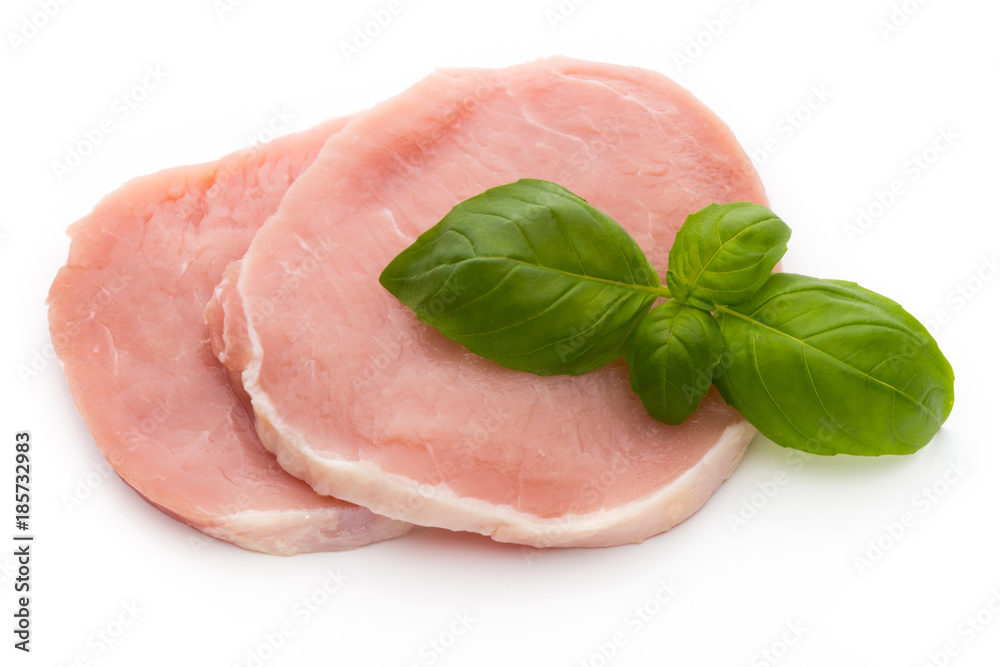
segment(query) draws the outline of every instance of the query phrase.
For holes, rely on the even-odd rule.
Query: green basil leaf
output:
[[[954,373],[929,332],[896,302],[849,282],[817,279],[793,274],[775,274],[750,302],[731,308],[722,307],[716,312],[724,342],[724,356],[715,382],[726,401],[742,413],[761,432],[779,445],[825,455],[842,453],[860,455],[909,454],[928,444],[950,413],[954,398]]]
[[[767,281],[774,267],[786,251],[791,232],[788,226],[767,208],[747,202],[712,204],[688,216],[678,233],[669,254],[666,284],[674,298],[684,303],[711,311],[717,305],[733,305],[745,302]]]
[[[510,368],[544,375],[585,373],[622,356],[627,337],[658,296],[665,295],[655,271],[633,239],[615,221],[563,187],[544,181],[523,179],[515,183],[497,187],[462,202],[400,254],[382,271],[380,283],[415,312],[418,318],[474,352]]]
[[[722,357],[723,346],[720,329],[713,317],[705,311],[684,305],[674,300],[670,300],[658,306],[642,320],[627,344],[626,358],[629,365],[631,386],[651,416],[669,424],[680,424],[696,409],[712,384],[712,374]]]

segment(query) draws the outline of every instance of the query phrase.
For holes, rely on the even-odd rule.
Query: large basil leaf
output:
[[[615,221],[566,189],[549,182],[527,179],[494,188],[461,203],[392,261],[379,277],[382,285],[416,313],[418,318],[472,351],[508,367],[541,375],[578,374],[600,367],[623,354],[627,337],[662,290],[654,270],[634,240]]]
[[[849,282],[817,279],[793,274],[775,274],[747,304],[716,311],[726,349],[716,383],[727,402],[741,412],[758,429],[777,444],[819,454],[883,455],[912,453],[928,443],[952,411],[954,371],[927,330],[894,301]]]
[[[642,320],[627,344],[626,358],[629,365],[631,386],[651,416],[668,424],[680,424],[696,409],[711,385],[713,370],[721,360],[723,347],[721,333],[715,319],[707,312],[670,300],[658,306]]]
[[[768,208],[746,202],[712,204],[689,216],[679,231],[669,254],[666,283],[673,296],[681,302],[711,311],[716,304],[733,305],[745,302],[766,282],[774,267],[784,254],[792,230]]]

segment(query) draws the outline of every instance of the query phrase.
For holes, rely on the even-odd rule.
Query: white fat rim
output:
[[[446,485],[427,485],[402,475],[386,472],[373,462],[336,459],[318,455],[309,443],[280,417],[268,394],[259,384],[264,348],[249,316],[243,289],[243,269],[242,265],[235,289],[243,307],[253,356],[241,374],[244,387],[252,399],[258,434],[264,446],[276,456],[279,463],[286,471],[310,484],[317,492],[366,507],[383,516],[420,525],[480,533],[499,541],[542,547],[612,546],[637,542],[670,529],[696,512],[731,474],[757,431],[745,419],[727,427],[713,446],[700,461],[671,482],[647,496],[611,509],[546,518],[482,500],[458,495]]]
[[[220,519],[211,526],[200,526],[199,530],[212,537],[226,541],[249,550],[275,555],[288,556],[304,553],[349,550],[402,535],[413,529],[411,524],[373,515],[363,509],[324,508],[312,510],[243,511]],[[365,517],[347,517],[352,513],[369,515]]]

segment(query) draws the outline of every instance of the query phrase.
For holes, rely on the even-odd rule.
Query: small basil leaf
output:
[[[793,274],[775,274],[749,302],[733,308],[720,308],[717,314],[724,341],[724,356],[715,382],[726,401],[742,413],[761,432],[779,445],[825,455],[842,453],[858,455],[909,454],[928,444],[950,413],[954,397],[952,368],[927,330],[896,302],[849,282],[811,278]]]
[[[712,384],[712,372],[721,359],[723,347],[720,329],[713,317],[707,312],[670,300],[657,307],[641,320],[627,347],[626,358],[629,365],[631,386],[651,416],[669,424],[680,424],[696,409]]]
[[[711,311],[716,304],[733,305],[745,302],[766,282],[774,267],[784,254],[791,234],[790,228],[767,208],[747,202],[712,204],[688,216],[678,233],[669,254],[666,283],[673,297],[684,303]]]
[[[627,337],[658,296],[664,295],[655,271],[629,234],[607,215],[590,206],[586,201],[554,183],[523,178],[515,183],[497,187],[462,202],[400,254],[381,272],[380,283],[415,312],[418,318],[473,352],[510,368],[544,375],[585,373],[622,356]]]

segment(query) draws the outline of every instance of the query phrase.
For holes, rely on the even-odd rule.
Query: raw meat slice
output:
[[[228,263],[243,255],[254,232],[276,208],[291,183],[310,165],[325,140],[347,123],[342,119],[201,165],[171,169],[131,181],[101,201],[92,213],[70,227],[71,245],[67,265],[60,270],[49,292],[50,333],[78,408],[102,452],[119,475],[155,506],[205,533],[252,550],[280,554],[351,548],[402,534],[410,525],[372,514],[369,510],[315,493],[307,485],[283,471],[257,439],[252,420],[231,389],[223,366],[213,356],[202,311]]]
[[[227,323],[226,335],[214,335],[217,351],[238,372],[253,400],[260,438],[285,468],[320,491],[359,503],[380,514],[420,524],[483,533],[501,541],[538,546],[607,546],[639,541],[673,527],[699,508],[736,466],[755,431],[712,390],[697,412],[679,428],[653,421],[630,390],[624,362],[577,377],[540,377],[509,370],[476,356],[427,327],[378,284],[379,272],[394,256],[462,200],[488,188],[527,177],[557,181],[612,216],[632,234],[657,268],[665,271],[669,246],[686,215],[712,202],[767,201],[756,171],[727,127],[691,95],[661,75],[638,69],[556,58],[501,70],[440,71],[359,118],[327,143],[314,164],[255,237],[246,256],[217,291],[208,309]]]

